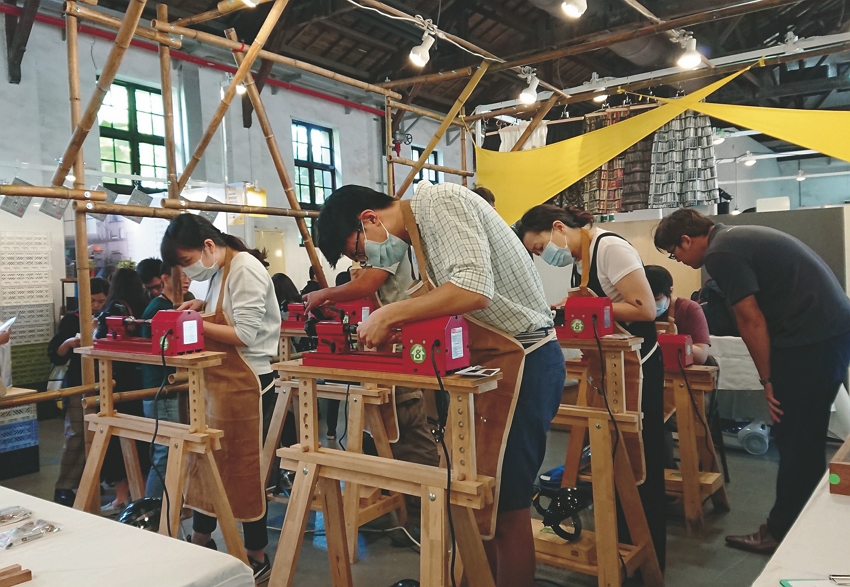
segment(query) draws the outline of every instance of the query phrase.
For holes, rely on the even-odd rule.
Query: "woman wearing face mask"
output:
[[[587,288],[596,295],[611,298],[614,317],[627,332],[644,339],[640,352],[643,376],[642,397],[644,455],[646,468],[646,480],[639,489],[660,566],[664,570],[666,551],[666,528],[664,474],[663,388],[664,374],[661,352],[656,343],[656,304],[638,252],[623,237],[593,226],[593,216],[587,212],[572,208],[565,209],[551,205],[539,205],[527,211],[518,224],[517,231],[527,250],[553,266],[566,267],[573,264],[572,287],[578,287],[586,271]]]
[[[210,315],[204,322],[205,349],[209,351],[225,352],[227,356],[221,366],[205,369],[208,426],[224,431],[220,450],[213,452],[235,518],[243,523],[245,546],[257,583],[267,579],[271,572],[269,559],[264,550],[268,542],[266,523],[266,502],[260,469],[260,390],[269,390],[274,380],[269,359],[277,353],[281,316],[272,281],[261,261],[262,253],[249,249],[239,238],[222,233],[208,221],[198,215],[184,214],[172,219],[161,244],[162,259],[168,264],[182,266],[186,276],[195,281],[211,281],[206,299],[187,302],[177,309],[198,311]],[[213,548],[212,533],[216,526],[210,493],[191,461],[186,486],[186,505],[194,510],[192,543]]]

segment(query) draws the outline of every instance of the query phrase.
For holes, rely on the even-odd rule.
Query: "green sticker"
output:
[[[414,344],[410,350],[410,356],[414,363],[420,364],[424,362],[427,356],[425,348],[420,344]]]
[[[578,319],[572,319],[570,326],[572,331],[577,334],[582,333],[585,327],[583,320]]]
[[[838,474],[833,473],[829,475],[829,482],[831,485],[835,485],[839,484],[841,480]]]
[[[167,351],[169,347],[169,341],[166,334],[160,338],[159,345],[161,350]]]

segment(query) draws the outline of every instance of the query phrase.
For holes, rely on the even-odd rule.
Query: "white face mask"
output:
[[[203,264],[203,251],[201,257],[193,264],[183,268],[183,272],[190,280],[197,281],[208,281],[218,272],[219,268],[216,262],[214,260],[212,266],[208,267]],[[214,254],[212,259],[215,259]]]
[[[657,309],[656,318],[657,318],[663,315],[669,308],[670,300],[666,296],[659,300],[656,301],[656,311]]]

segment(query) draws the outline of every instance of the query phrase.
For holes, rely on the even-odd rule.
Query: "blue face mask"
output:
[[[549,242],[541,254],[542,260],[551,265],[558,267],[564,267],[574,263],[574,259],[571,253],[567,247],[559,247],[551,240],[555,233],[553,228]]]
[[[656,318],[657,318],[663,315],[669,308],[670,299],[664,296],[661,300],[656,300],[656,311],[657,309]]]
[[[408,249],[409,245],[398,237],[389,233],[385,226],[384,227],[387,237],[385,241],[381,242],[377,242],[369,240],[365,237],[365,227],[363,231],[364,239],[364,251],[370,266],[377,268],[385,268],[390,267],[402,261]]]

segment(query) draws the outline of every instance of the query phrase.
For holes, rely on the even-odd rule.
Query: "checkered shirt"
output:
[[[457,184],[447,183],[434,185],[421,181],[411,201],[412,212],[419,228],[423,251],[428,260],[427,269],[434,284],[452,283],[462,288],[485,296],[491,300],[487,308],[470,312],[470,316],[513,335],[554,326],[540,277],[529,255],[516,235],[491,206],[473,192]]]

